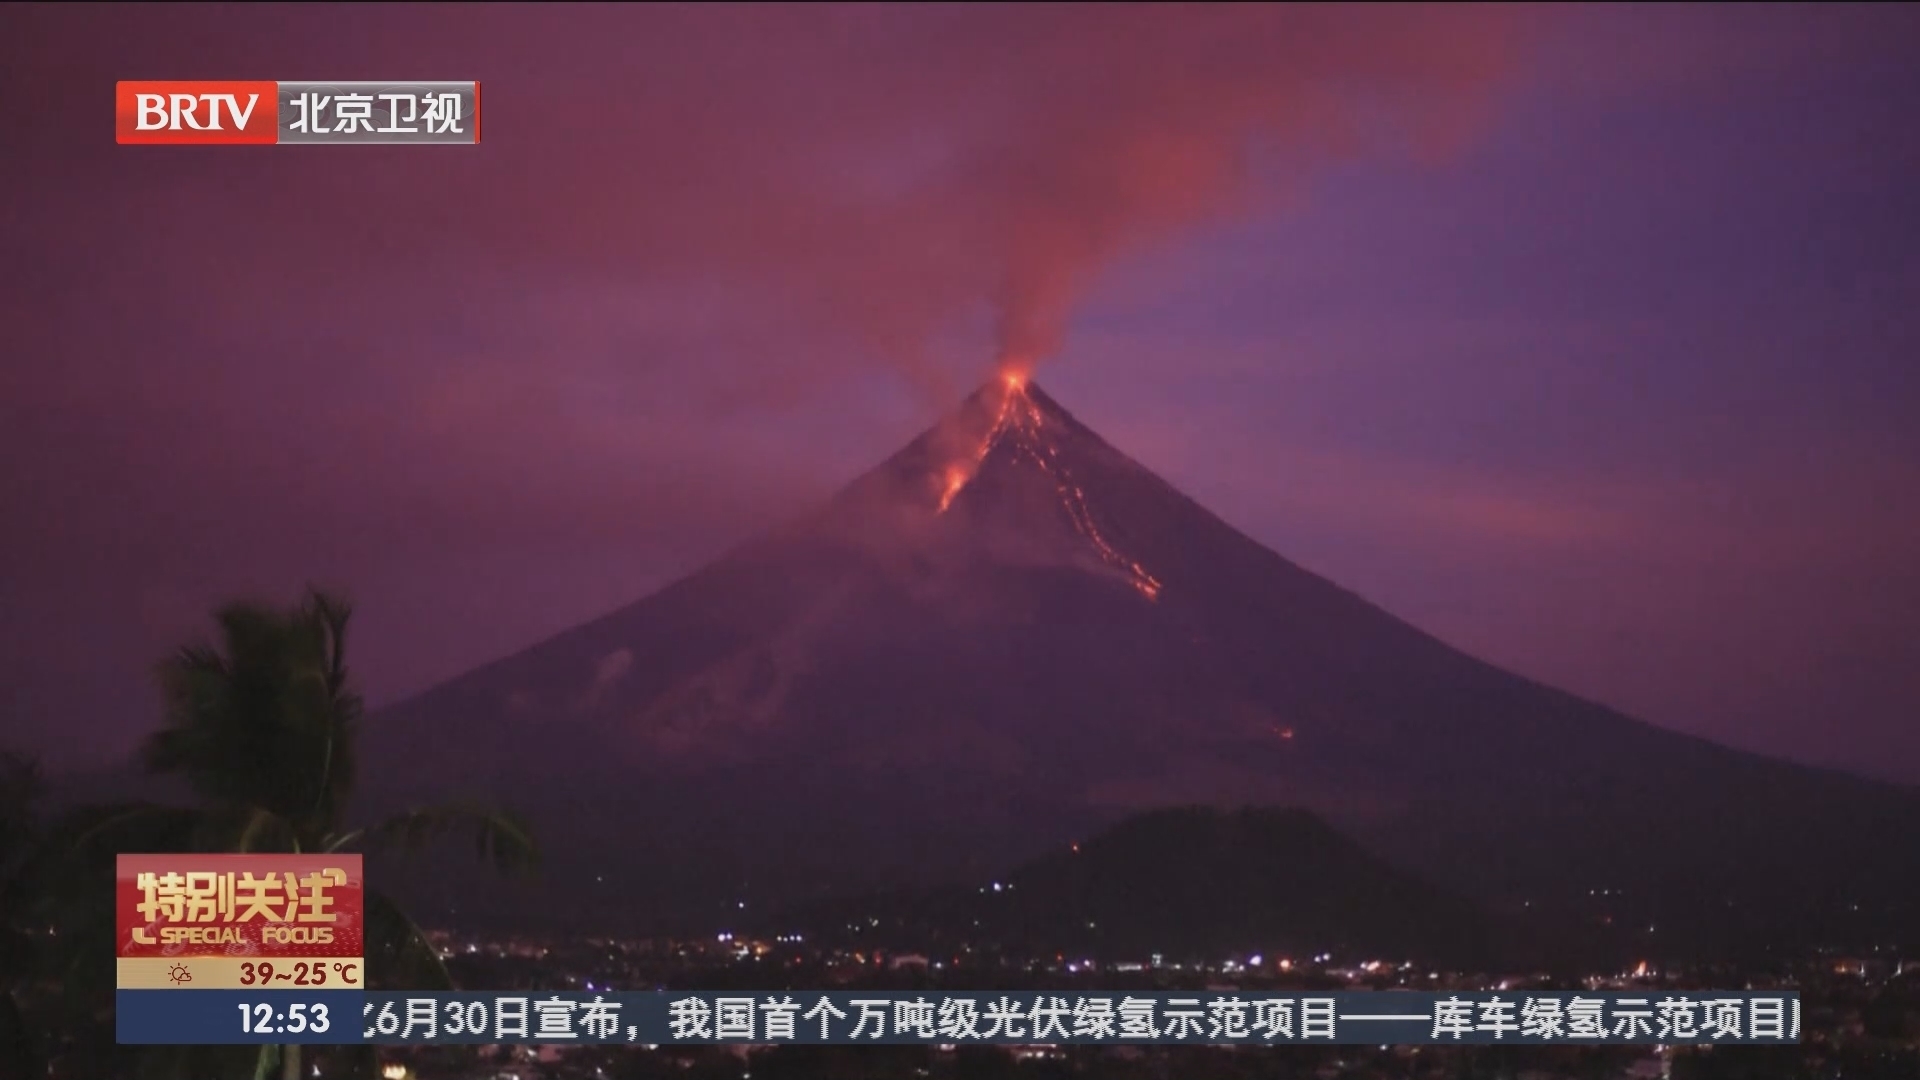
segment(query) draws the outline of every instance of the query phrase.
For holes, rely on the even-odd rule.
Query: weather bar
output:
[[[278,988],[249,990],[121,989],[117,1001],[118,1042],[129,1044],[368,1043],[393,1045],[618,1043],[647,1045],[910,1044],[1122,1045],[1137,1044],[1284,1045],[1288,1044],[1783,1045],[1800,1042],[1800,999],[1797,992],[1521,993],[1362,991],[1290,996],[1252,993],[1169,993],[899,992],[863,991],[750,993],[624,992],[437,993]]]
[[[480,83],[474,82],[121,81],[115,85],[116,141],[124,145],[163,145],[404,144],[471,145],[480,142]]]

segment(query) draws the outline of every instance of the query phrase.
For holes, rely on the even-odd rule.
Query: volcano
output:
[[[835,892],[962,881],[1003,869],[1147,808],[1180,805],[1307,807],[1398,865],[1488,903],[1646,929],[1657,941],[1741,930],[1775,942],[1788,932],[1827,934],[1912,929],[1920,792],[1750,755],[1649,725],[1475,660],[1255,542],[1098,437],[1035,384],[1012,375],[984,385],[937,425],[824,504],[653,595],[389,709],[369,721],[367,787],[385,804],[464,793],[511,803],[532,819],[549,854],[540,911],[585,920],[699,915]]]

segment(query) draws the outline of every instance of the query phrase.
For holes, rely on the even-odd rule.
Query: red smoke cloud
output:
[[[286,10],[255,16],[227,12],[186,39],[159,15],[126,9],[86,57],[117,78],[131,71],[328,73],[341,79],[426,70],[487,83],[486,143],[463,151],[361,150],[318,159],[318,151],[142,159],[150,181],[137,189],[115,242],[149,242],[168,260],[218,260],[217,273],[280,283],[285,301],[245,302],[270,319],[302,292],[336,290],[344,275],[409,275],[400,306],[417,312],[484,288],[572,279],[673,309],[646,329],[685,342],[738,354],[778,353],[747,367],[732,390],[765,393],[879,359],[922,379],[937,373],[928,349],[995,318],[1002,355],[1030,363],[1058,350],[1070,307],[1109,261],[1282,192],[1321,161],[1370,149],[1428,151],[1463,132],[1514,55],[1528,17],[1506,7],[1187,5],[469,9],[443,20],[418,9],[368,9],[345,21]],[[20,87],[59,80],[24,53]],[[65,198],[62,175],[47,171],[44,198]],[[219,214],[200,204],[208,184],[223,188]],[[420,277],[421,252],[431,252],[440,283]]]
[[[675,276],[759,282],[754,304],[780,303],[795,319],[852,339],[862,352],[925,375],[924,349],[988,306],[996,319],[1001,359],[1032,363],[1058,350],[1071,305],[1107,263],[1191,227],[1243,212],[1334,158],[1370,150],[1431,152],[1464,132],[1516,55],[1529,17],[1505,7],[1182,5],[820,9],[675,10],[651,21],[632,14],[633,97],[558,100],[545,116],[500,120],[536,132],[554,113],[573,113],[566,137],[521,164],[542,171],[500,189],[552,201],[543,211],[501,205],[498,214],[523,220],[531,245],[597,230],[612,260]],[[549,170],[578,144],[576,124],[611,129],[611,177],[554,184]]]
[[[814,305],[834,311],[880,352],[908,356],[982,300],[994,304],[1001,361],[1029,365],[1058,351],[1072,303],[1110,261],[1196,225],[1242,213],[1328,159],[1373,148],[1427,151],[1447,145],[1470,123],[1517,52],[1524,20],[1509,8],[1190,6],[977,7],[933,23],[895,11],[861,12],[826,21],[812,44],[795,52],[815,57],[845,95],[835,106],[801,110],[801,123],[819,123],[795,157],[819,171],[859,177],[863,160],[890,161],[875,176],[832,192],[779,182],[755,196],[756,237],[790,247],[739,251],[748,262],[770,255],[777,270],[795,253],[831,253],[833,271],[822,277],[812,256],[801,261]],[[874,49],[847,48],[870,34]]]
[[[1009,105],[993,138],[974,148],[985,179],[975,189],[986,201],[967,215],[982,222],[1007,275],[999,313],[1003,358],[1032,362],[1057,352],[1072,301],[1108,261],[1188,227],[1241,212],[1263,191],[1255,165],[1268,164],[1268,183],[1292,181],[1319,160],[1364,149],[1370,141],[1422,150],[1447,144],[1473,118],[1489,85],[1507,69],[1520,28],[1511,9],[1363,8],[1187,5],[1052,11],[1028,38],[1001,58]]]

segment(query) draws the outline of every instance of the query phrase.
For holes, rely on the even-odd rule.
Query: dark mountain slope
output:
[[[1385,958],[1477,963],[1513,950],[1514,929],[1463,900],[1389,867],[1306,811],[1271,809],[1220,810],[1192,807],[1151,811],[1127,819],[1086,840],[1054,851],[988,883],[823,902],[757,924],[768,937],[789,934],[856,947],[925,950],[933,956],[956,955],[965,947],[1007,950],[1018,955],[1115,961],[1222,962],[1334,954],[1347,962]]]
[[[1841,918],[1908,928],[1920,873],[1920,798],[1911,790],[1767,760],[1650,726],[1476,661],[1258,545],[1104,442],[1034,386],[996,383],[812,514],[740,548],[662,592],[393,708],[370,722],[370,781],[380,802],[475,790],[529,807],[553,851],[549,914],[587,918],[715,911],[738,902],[980,875],[1147,807],[1190,804],[1307,806],[1410,869],[1499,904],[1564,905],[1568,918],[1646,919],[1669,934],[1856,930]],[[1604,888],[1610,911],[1582,907]]]

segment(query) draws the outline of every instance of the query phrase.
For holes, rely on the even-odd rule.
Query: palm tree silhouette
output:
[[[311,588],[291,609],[237,602],[215,612],[220,644],[185,647],[161,665],[159,674],[166,707],[164,725],[145,742],[143,760],[150,773],[183,779],[198,803],[186,808],[144,802],[92,808],[68,823],[66,848],[98,859],[113,853],[191,851],[311,853],[413,849],[432,838],[457,831],[470,836],[482,857],[509,874],[532,868],[538,855],[528,830],[501,811],[463,804],[413,809],[367,826],[352,827],[342,819],[354,787],[356,737],[364,705],[350,683],[344,650],[351,609],[345,599]],[[391,898],[369,888],[364,895],[369,984],[427,990],[451,988],[448,972],[419,926]],[[277,1060],[285,1080],[299,1076],[300,1047],[268,1047],[251,1051],[254,1077],[266,1077]],[[179,1065],[202,1077],[216,1070],[207,1062]],[[98,911],[74,917],[98,933]],[[92,934],[80,933],[67,946],[76,953]],[[75,955],[74,967],[89,965],[89,958]],[[105,926],[112,927],[110,901]]]

